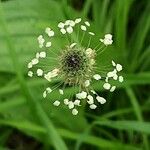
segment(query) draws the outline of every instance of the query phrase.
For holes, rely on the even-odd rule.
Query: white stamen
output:
[[[109,83],[104,83],[103,88],[107,90],[109,90],[111,86]]]
[[[112,59],[112,64],[115,68],[116,64]]]
[[[46,47],[51,47],[52,43],[51,45],[51,42],[47,42],[46,45]]]
[[[100,80],[101,78],[102,77],[98,74],[96,74],[92,77],[96,80]]]
[[[87,95],[87,93],[83,91],[80,93],[76,94],[76,97],[79,99],[85,99]]]
[[[117,80],[118,79],[118,75],[116,73],[113,77],[114,80]]]
[[[62,96],[64,93],[65,92],[61,89],[59,89],[59,92]]]
[[[94,52],[93,51],[91,48],[87,48],[89,49],[86,49],[86,55],[89,57],[91,57]]]
[[[106,99],[102,98],[104,97],[97,96],[96,98],[98,102],[102,104],[106,103]]]
[[[33,77],[33,72],[32,71],[28,71],[28,75],[29,77]]]
[[[39,59],[40,57],[40,53],[38,51],[36,54],[36,58]]]
[[[73,109],[72,112],[73,115],[77,115],[78,114],[78,110],[77,109]]]
[[[72,20],[70,20],[70,24],[69,25],[73,27],[75,26],[75,22]]]
[[[90,26],[90,23],[87,21],[84,23],[88,26]]]
[[[46,98],[47,94],[45,90],[43,93],[43,98]]]
[[[69,104],[69,100],[68,99],[64,99],[64,104],[67,105]]]
[[[123,76],[119,76],[119,82],[123,82],[124,80]]]
[[[39,60],[37,58],[33,58],[35,59],[32,59],[31,63],[32,61],[32,65],[35,65],[39,63]]]
[[[41,53],[40,51],[40,58],[45,58],[46,56],[46,52],[42,51]]]
[[[55,106],[59,106],[60,105],[60,101],[56,100],[53,104]]]
[[[37,76],[42,76],[43,74],[43,70],[41,69],[37,69]]]
[[[84,84],[85,84],[85,87],[88,87],[90,85],[90,81],[88,80],[86,80]]]
[[[30,62],[29,64],[28,62],[28,67],[29,69],[32,68],[32,62]]]
[[[74,107],[74,103],[71,101],[69,101],[68,105],[69,109],[75,108]]]
[[[61,22],[58,24],[59,29],[60,28],[64,28],[65,24]]]
[[[118,64],[116,66],[117,71],[120,72],[122,69],[122,65]]]
[[[94,36],[96,34],[92,32],[87,32],[91,35]]]
[[[87,30],[86,27],[87,26],[81,25],[81,30],[86,31]]]
[[[94,98],[90,95],[87,96],[88,102],[87,100],[88,104],[90,104],[90,105],[94,103]]]
[[[97,93],[93,90],[90,91],[94,94],[95,94]]]
[[[72,43],[70,46],[70,48],[72,48],[78,43]]]
[[[116,88],[116,86],[112,86],[110,90],[110,92],[114,92]]]
[[[47,89],[46,87],[46,91],[49,93],[53,92],[52,91],[52,89],[48,87]]]
[[[48,32],[48,36],[51,37],[53,37],[55,33],[54,34],[54,30],[53,32],[52,30]]]
[[[76,20],[75,18],[75,23],[77,24],[81,22],[82,19],[81,18],[77,18]]]
[[[74,103],[74,105],[81,106],[80,104],[80,100],[75,100]]]
[[[63,28],[60,30],[62,34],[66,34],[66,30]]]
[[[94,104],[91,104],[90,107],[92,109],[96,109],[98,107]]]
[[[66,29],[69,34],[71,34],[73,32],[73,28],[70,26],[68,27],[66,28],[68,29]]]

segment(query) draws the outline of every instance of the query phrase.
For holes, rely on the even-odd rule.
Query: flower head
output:
[[[111,34],[106,34],[103,39],[100,39],[99,45],[94,48],[91,45],[91,39],[94,38],[95,34],[89,30],[90,24],[87,20],[82,23],[82,18],[78,18],[74,20],[67,20],[63,22],[58,23],[59,35],[64,38],[66,38],[66,42],[59,51],[59,54],[56,54],[54,49],[55,45],[52,40],[56,35],[52,28],[48,27],[45,30],[45,34],[38,36],[38,40],[40,51],[36,53],[35,57],[28,63],[28,70],[29,68],[28,75],[30,77],[37,76],[43,78],[49,82],[51,82],[56,79],[60,79],[62,81],[56,85],[46,88],[43,93],[43,97],[45,98],[49,95],[54,91],[58,91],[59,96],[57,100],[52,101],[53,105],[57,107],[62,104],[66,105],[71,111],[73,115],[78,115],[78,107],[82,106],[83,101],[86,101],[90,109],[96,109],[100,105],[106,103],[106,99],[101,96],[93,89],[92,84],[94,81],[103,83],[103,88],[111,92],[115,91],[116,87],[109,82],[112,80],[118,80],[119,82],[123,82],[123,77],[119,75],[121,70],[122,70],[122,66],[112,61],[112,68],[114,69],[108,71],[104,74],[100,74],[97,68],[96,58],[98,57],[99,52],[102,52],[105,47],[113,43],[112,36]],[[75,94],[71,97],[67,97],[65,92],[65,88],[69,86],[75,88]],[[86,34],[89,38],[88,44],[83,46],[83,42]],[[53,60],[53,65],[49,63]],[[55,57],[52,57],[53,55],[54,53]],[[62,98],[65,100],[60,100]]]

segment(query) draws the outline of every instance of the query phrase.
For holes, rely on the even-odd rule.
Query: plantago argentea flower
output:
[[[28,63],[28,70],[29,68],[28,75],[30,77],[37,76],[44,79],[48,81],[46,82],[51,82],[56,79],[60,79],[60,82],[56,85],[52,86],[48,86],[43,92],[43,98],[45,98],[49,95],[55,90],[59,95],[57,100],[51,100],[54,106],[57,107],[62,104],[66,105],[71,111],[73,115],[78,115],[78,107],[81,107],[84,102],[88,103],[90,109],[96,109],[98,105],[102,105],[102,104],[106,103],[106,99],[97,93],[92,86],[92,81],[103,82],[103,88],[108,91],[113,92],[116,88],[116,86],[111,84],[109,80],[118,80],[119,82],[123,82],[123,77],[119,74],[122,69],[122,65],[115,63],[112,59],[112,65],[111,63],[113,69],[108,71],[103,75],[98,72],[96,68],[98,68],[96,61],[96,57],[106,48],[113,43],[112,36],[111,34],[106,34],[103,38],[99,40],[99,45],[94,48],[91,45],[91,38],[94,38],[95,34],[89,30],[90,24],[88,21],[82,22],[81,18],[78,18],[74,20],[67,20],[63,22],[58,23],[58,30],[57,36],[62,36],[68,40],[64,45],[59,51],[60,52],[56,54],[54,49],[52,47],[54,43],[52,39],[56,36],[55,32],[49,27],[46,28],[44,34],[38,36],[37,40],[38,40],[39,47],[40,51],[36,53],[35,57]],[[69,87],[73,87],[75,94],[71,96],[66,97],[65,88]],[[89,41],[87,45],[83,46],[82,42],[84,41],[85,35],[89,37]],[[54,54],[55,57],[49,57],[49,53]],[[55,61],[52,69],[51,61]],[[61,101],[61,95],[64,98]],[[46,60],[46,63],[42,63]]]

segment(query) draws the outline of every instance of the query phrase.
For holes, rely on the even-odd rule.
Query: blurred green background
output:
[[[131,150],[150,150],[150,59],[150,0],[1,0],[0,5],[0,150],[106,150],[122,150],[126,149]],[[65,108],[57,109],[52,105],[49,99],[43,101],[42,94],[44,87],[47,83],[43,80],[36,78],[30,80],[27,76],[27,64],[34,55],[38,48],[37,40],[37,36],[42,33],[46,26],[50,26],[56,29],[58,22],[68,19],[74,19],[78,17],[90,20],[92,30],[101,38],[106,33],[112,33],[114,36],[114,45],[104,53],[105,55],[97,61],[101,64],[111,57],[117,62],[121,63],[125,69],[123,73],[125,80],[122,84],[118,84],[119,88],[113,93],[109,93],[100,89],[97,83],[94,87],[106,97],[107,103],[95,111],[91,111],[88,107],[81,107],[80,114],[76,117],[72,116],[69,110]],[[64,40],[58,37],[54,42],[59,47]],[[57,94],[54,94],[51,99],[57,98]],[[73,89],[68,89],[68,92],[73,92]]]

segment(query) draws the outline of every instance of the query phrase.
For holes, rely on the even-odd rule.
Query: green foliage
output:
[[[7,142],[10,136],[15,129],[19,130],[21,133],[33,138],[42,145],[42,149],[70,150],[75,149],[77,150],[82,149],[107,149],[150,150],[149,140],[150,130],[149,116],[150,110],[150,96],[149,92],[150,78],[150,63],[149,59],[150,53],[149,37],[150,29],[150,0],[143,1],[135,0],[86,0],[81,10],[76,10],[72,7],[75,0],[42,0],[9,0],[11,1],[0,2],[0,54],[1,58],[0,63],[0,136],[0,149],[7,149]],[[44,80],[35,78],[31,80],[27,77],[27,62],[31,59],[38,48],[36,40],[37,35],[40,34],[45,27],[52,26],[56,30],[57,23],[66,19],[70,19],[80,17],[85,19],[89,18],[91,21],[91,27],[97,35],[97,39],[105,34],[109,32],[114,34],[114,45],[97,60],[100,66],[105,65],[113,58],[119,62],[124,66],[124,70],[125,82],[122,84],[118,84],[119,89],[112,94],[108,94],[100,89],[99,83],[95,83],[94,86],[98,91],[107,96],[108,102],[96,111],[90,111],[85,107],[81,108],[79,116],[75,117],[71,115],[69,111],[62,107],[59,109],[54,108],[50,101],[57,98],[57,93],[54,92],[50,98],[43,101],[41,94],[43,85],[47,84]],[[64,41],[60,36],[54,41],[58,50]],[[66,94],[74,93],[74,88],[67,88]],[[94,39],[91,44],[97,45]],[[77,1],[76,4],[79,7],[81,3]]]

